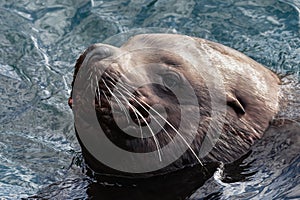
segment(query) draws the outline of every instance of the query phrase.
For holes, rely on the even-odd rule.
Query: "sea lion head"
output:
[[[161,174],[199,163],[214,161],[223,162],[230,162],[245,154],[254,141],[262,136],[278,109],[278,85],[279,81],[276,75],[250,58],[228,47],[202,39],[180,35],[164,34],[147,34],[134,36],[125,44],[119,48],[104,44],[93,44],[77,59],[69,104],[74,111],[76,132],[83,151],[83,155],[87,164],[95,171],[112,174]]]

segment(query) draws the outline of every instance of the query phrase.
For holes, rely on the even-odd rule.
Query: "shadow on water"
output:
[[[94,176],[95,179],[88,178],[68,180],[50,185],[42,190],[37,195],[27,198],[29,199],[56,198],[61,199],[66,198],[73,193],[72,198],[76,198],[101,199],[106,199],[111,200],[116,199],[133,200],[144,199],[148,200],[157,199],[168,200],[181,199],[185,199],[189,197],[209,179],[213,177],[217,170],[221,169],[223,174],[220,181],[228,182],[247,181],[255,172],[248,172],[252,163],[244,163],[244,160],[251,154],[250,152],[233,163],[228,164],[220,168],[220,163],[208,163],[203,166],[205,167],[198,166],[188,167],[173,173],[160,176],[150,177],[142,179],[131,179],[119,177],[114,177],[102,175]],[[212,199],[218,197],[222,193],[213,193],[204,198],[207,199]],[[75,195],[76,187],[82,190]],[[82,196],[75,196],[80,194]]]
[[[299,162],[300,140],[300,124],[295,122],[278,120],[269,128],[262,140],[255,144],[249,152],[236,161],[225,165],[218,163],[207,163],[204,167],[196,166],[186,168],[170,174],[142,179],[130,179],[101,175],[89,174],[95,178],[84,177],[78,178],[70,178],[50,185],[44,188],[36,195],[32,196],[26,199],[49,199],[53,198],[60,199],[70,198],[97,199],[150,199],[160,199],[164,200],[179,199],[201,199],[206,200],[221,199],[225,199],[234,197],[240,199],[249,199],[256,196],[258,192],[252,191],[252,187],[263,190],[269,183],[271,186],[273,181],[278,182],[278,179],[288,179],[283,182],[289,181],[297,176]],[[266,192],[263,197],[273,197],[278,195],[295,197],[296,194],[285,194],[287,191],[277,192],[274,194]],[[75,160],[76,165],[84,165],[82,158],[79,154]],[[273,173],[278,174],[273,178],[271,177]],[[296,188],[297,182],[293,183]],[[292,167],[293,163],[297,166]],[[286,174],[284,171],[290,171]]]

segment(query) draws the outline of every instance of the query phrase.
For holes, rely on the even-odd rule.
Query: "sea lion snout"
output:
[[[95,58],[99,60],[100,60],[113,56],[117,50],[117,48],[113,46],[104,44],[93,44],[95,45],[91,45],[86,51],[87,57],[88,58],[84,60],[89,60],[89,58]]]

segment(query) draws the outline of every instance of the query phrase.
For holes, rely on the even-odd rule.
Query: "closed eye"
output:
[[[174,72],[169,72],[167,73],[162,75],[163,82],[165,87],[169,89],[172,89],[179,85],[180,79],[181,81],[180,75]]]

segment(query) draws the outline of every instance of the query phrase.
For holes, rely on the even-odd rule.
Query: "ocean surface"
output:
[[[294,0],[138,0],[80,0],[76,1],[72,0],[19,0],[15,1],[3,0],[0,3],[0,157],[0,199],[18,199],[32,197],[50,199],[85,199],[89,197],[86,191],[90,180],[85,176],[81,166],[80,148],[75,136],[72,113],[67,103],[69,95],[75,61],[83,50],[91,44],[102,42],[119,46],[131,36],[140,33],[176,33],[205,38],[229,46],[242,52],[279,74],[283,79],[282,92],[286,105],[279,115],[283,125],[285,121],[290,123],[270,130],[266,136],[253,147],[252,155],[244,162],[251,163],[248,172],[254,172],[248,181],[224,182],[217,173],[202,186],[186,198],[193,199],[300,199],[300,143],[299,139],[300,97],[300,0]]]

